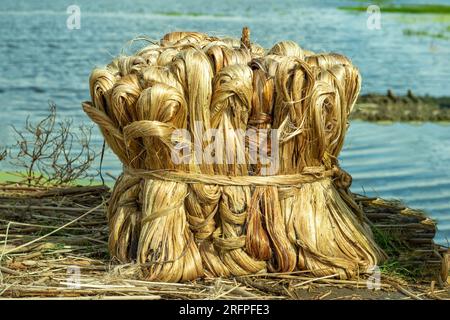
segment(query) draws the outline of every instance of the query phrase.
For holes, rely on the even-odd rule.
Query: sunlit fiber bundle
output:
[[[241,275],[262,272],[288,272],[304,270],[318,276],[336,275],[341,278],[349,278],[367,271],[384,259],[384,254],[375,243],[364,215],[348,190],[351,183],[351,176],[339,168],[337,158],[343,146],[349,116],[360,90],[360,74],[346,57],[336,54],[317,54],[304,50],[292,41],[281,41],[268,51],[250,42],[248,29],[244,28],[242,40],[214,37],[194,32],[175,32],[165,35],[159,43],[147,46],[131,56],[119,56],[104,68],[94,68],[90,78],[91,102],[83,103],[83,109],[99,127],[108,145],[123,164],[124,172],[116,182],[108,208],[108,218],[110,231],[109,244],[111,255],[122,262],[136,261],[141,267],[145,277],[153,280],[177,282],[208,276]]]

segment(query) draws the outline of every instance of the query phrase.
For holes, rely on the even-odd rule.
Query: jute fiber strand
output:
[[[367,220],[349,190],[351,176],[339,167],[337,158],[342,148],[348,125],[348,117],[359,94],[361,83],[359,72],[346,57],[336,54],[309,52],[290,40],[279,42],[268,51],[250,41],[248,28],[244,28],[242,39],[219,38],[196,32],[175,32],[165,35],[158,44],[148,45],[131,56],[120,55],[105,67],[93,69],[90,79],[91,102],[83,102],[83,109],[99,127],[108,145],[123,164],[124,172],[117,180],[108,207],[110,254],[122,263],[135,261],[142,267],[143,275],[150,280],[177,282],[203,277],[242,275],[263,272],[287,272],[305,270],[317,276],[337,275],[344,280],[366,272],[386,258],[374,241]],[[262,151],[273,160],[270,164],[256,151]],[[276,171],[266,170],[275,163]],[[244,135],[251,130],[256,135]]]

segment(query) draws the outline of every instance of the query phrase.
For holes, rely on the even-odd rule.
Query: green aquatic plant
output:
[[[394,1],[392,0],[374,0],[370,1],[366,0],[352,0],[355,2],[362,3],[366,3],[368,5],[376,5],[392,3]]]
[[[383,5],[380,10],[385,13],[397,13],[418,14],[429,14],[450,15],[450,6],[446,5],[436,4],[418,4],[416,5]],[[349,11],[366,11],[368,6],[342,6],[338,9]]]
[[[401,22],[411,24],[417,24],[427,22],[433,22],[438,24],[443,23],[448,23],[450,20],[450,6],[441,4],[422,4],[400,5],[384,4],[380,3],[380,9],[382,13],[401,13],[405,15],[397,15],[396,18]],[[450,25],[447,24],[442,30],[434,32],[424,29],[419,30],[407,28],[402,31],[405,36],[413,36],[426,37],[444,40],[450,40],[450,34],[446,34],[450,31]],[[367,10],[367,6],[344,6],[338,8],[342,10],[360,12]],[[417,14],[427,14],[426,18],[422,17],[418,18]]]
[[[420,30],[404,29],[403,32],[404,35],[409,36],[414,36],[429,37],[437,39],[442,39],[446,40],[450,39],[450,37],[445,34],[441,32],[437,33],[433,33],[426,30]]]
[[[404,14],[402,15],[392,15],[393,19],[401,23],[412,25],[438,24],[447,25],[450,23],[450,15],[442,14],[425,14],[421,15],[413,14]]]
[[[161,15],[167,16],[180,17],[184,16],[191,17],[211,16],[216,17],[223,17],[227,15],[220,13],[208,13],[208,14],[200,12],[187,12],[171,11],[167,11],[165,12],[155,12],[156,14]]]

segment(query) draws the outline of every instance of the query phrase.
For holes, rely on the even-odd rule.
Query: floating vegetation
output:
[[[200,12],[185,12],[173,11],[170,11],[166,12],[154,12],[159,15],[170,16],[176,16],[180,17],[184,16],[189,17],[207,17],[205,16],[212,17],[226,17],[226,15],[221,13],[208,13],[208,14]]]
[[[384,4],[386,1],[374,2],[380,6],[381,13],[403,13],[408,15],[400,15],[397,17],[401,22],[409,24],[430,23],[437,24],[448,23],[450,20],[450,6],[446,5],[419,4],[415,5],[398,5]],[[406,36],[413,36],[428,37],[436,39],[449,40],[450,38],[450,34],[445,34],[450,31],[450,25],[447,24],[440,29],[442,30],[432,31],[424,29],[417,30],[409,28],[403,30],[403,34]],[[365,12],[367,10],[367,6],[344,6],[338,8],[342,10],[361,12]],[[416,14],[427,14],[426,18],[422,17],[418,18]]]
[[[383,5],[380,10],[385,13],[397,13],[418,14],[431,14],[450,15],[450,6],[446,5],[430,4],[418,4],[416,5]],[[368,6],[342,6],[338,8],[342,10],[353,11],[366,11]]]
[[[404,35],[409,36],[432,37],[431,38],[447,40],[450,39],[450,37],[447,35],[441,32],[436,33],[430,32],[426,30],[418,30],[408,29],[404,29],[403,32]]]
[[[394,1],[392,0],[374,0],[370,1],[366,0],[352,0],[355,2],[362,3],[366,3],[368,5],[373,5],[373,4],[377,5],[391,3]]]

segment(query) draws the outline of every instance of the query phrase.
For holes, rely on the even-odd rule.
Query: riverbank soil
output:
[[[443,97],[439,98],[426,96],[416,96],[409,90],[406,95],[398,96],[389,90],[386,95],[370,94],[360,96],[350,118],[368,121],[402,121],[409,122],[413,121],[426,122],[446,122],[450,121],[450,97]]]
[[[108,231],[105,208],[109,195],[109,187],[95,186],[56,188],[27,187],[17,184],[0,184],[0,298],[99,299],[449,299],[447,248],[434,244],[433,239],[436,228],[435,224],[420,212],[403,206],[397,202],[355,195],[357,200],[374,226],[376,240],[390,256],[390,260],[370,275],[351,280],[340,280],[332,276],[319,278],[311,276],[307,271],[278,274],[260,274],[229,278],[210,278],[184,283],[161,283],[142,280],[139,268],[133,264],[117,265],[108,254]]]

